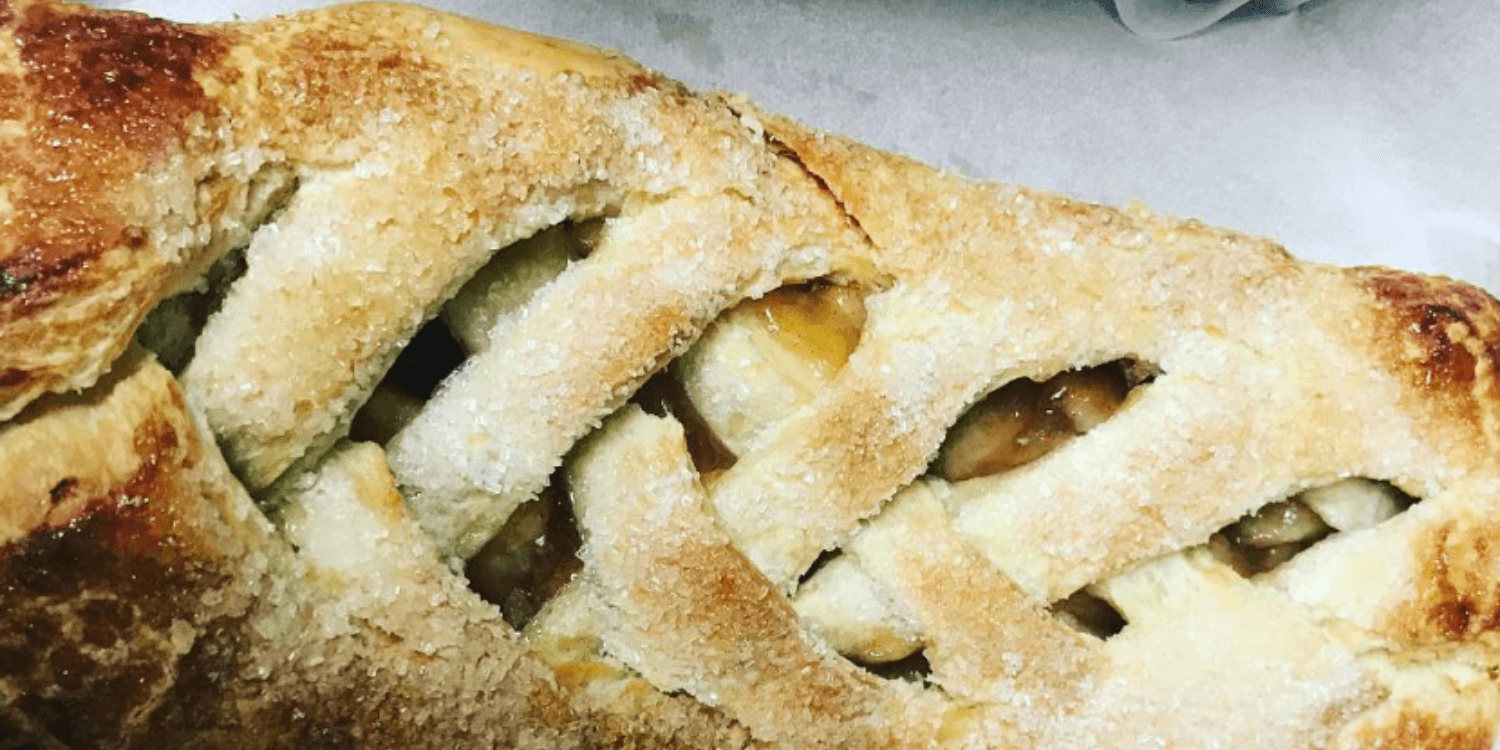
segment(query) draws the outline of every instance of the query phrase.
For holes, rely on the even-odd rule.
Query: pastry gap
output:
[[[460,343],[471,353],[488,349],[490,337],[511,317],[520,312],[538,291],[561,275],[571,264],[592,254],[606,228],[607,214],[585,219],[570,219],[549,227],[495,252],[489,261],[466,282],[439,313]]]
[[[197,340],[209,318],[220,309],[231,287],[247,270],[244,246],[231,251],[214,263],[192,289],[161,301],[145,318],[136,334],[138,343],[153,353],[162,364],[175,375],[180,374],[194,356]]]
[[[670,416],[680,424],[683,430],[690,458],[703,483],[708,486],[720,474],[734,465],[739,458],[727,447],[706,421],[684,389],[681,381],[664,369],[653,375],[639,389],[629,401],[642,407],[646,412],[659,417]]]
[[[843,554],[843,549],[835,548],[837,549],[824,550],[813,562],[803,574],[799,577],[796,590],[801,590],[804,585],[831,562]]]
[[[1128,622],[1122,613],[1108,600],[1093,593],[1086,587],[1049,606],[1049,613],[1076,631],[1103,640],[1108,640],[1122,631]]]
[[[720,435],[735,432],[729,421],[764,428],[807,400],[844,365],[862,334],[864,319],[863,288],[815,280],[791,284],[736,306],[719,317],[692,350],[648,378],[628,401],[657,416],[672,416],[683,428],[691,459],[703,483],[711,486],[717,476],[734,465],[738,455]],[[384,443],[400,430],[467,355],[489,347],[488,335],[572,262],[587,256],[604,222],[599,219],[559,224],[499,253],[404,349],[365,407],[355,417],[351,438]],[[540,496],[520,506],[504,525],[464,567],[470,586],[479,596],[497,606],[510,625],[520,631],[581,570],[579,532],[574,521],[570,495],[560,468]],[[714,387],[752,391],[767,386],[792,392],[791,403],[777,403],[757,414],[730,414],[700,409],[700,399],[711,398]],[[911,676],[926,674],[927,667],[919,652],[900,660],[901,666],[881,666],[878,671]],[[693,356],[735,337],[751,345],[737,349],[733,357]],[[766,380],[758,382],[731,364],[754,355]],[[740,407],[768,405],[766,400],[754,397]]]
[[[518,507],[498,533],[465,564],[464,571],[470,586],[479,596],[497,607],[507,622],[518,631],[523,630],[542,607],[562,590],[582,568],[579,552],[581,538],[573,512],[571,495],[563,469],[553,474],[550,485],[536,497]]]
[[[1304,490],[1287,499],[1266,505],[1216,532],[1205,545],[1211,554],[1243,577],[1251,578],[1274,570],[1321,541],[1337,533],[1362,530],[1385,522],[1409,509],[1420,500],[1387,482],[1363,478],[1352,478]]]
[[[888,680],[899,680],[911,682],[925,682],[932,673],[932,668],[923,650],[919,650],[899,660],[877,663],[865,662],[853,656],[845,655],[846,659],[856,666],[878,677]]]
[[[1136,389],[1151,383],[1160,372],[1154,365],[1126,358],[1091,367],[1062,372],[1040,383],[1027,377],[1012,381],[989,393],[968,409],[950,430],[929,471],[934,475],[951,482],[999,474],[1039,459],[1112,417]]]
[[[567,269],[568,264],[589,255],[605,222],[603,216],[580,221],[568,220],[497,251],[489,262],[468,281],[434,319],[428,321],[399,352],[396,359],[351,421],[350,439],[384,444],[412,420],[447,377],[462,366],[469,355],[488,348],[490,332],[507,316],[517,312],[540,289]]]
[[[175,375],[180,374],[194,356],[197,340],[210,316],[219,310],[234,283],[245,274],[247,267],[245,252],[254,236],[262,227],[273,225],[289,204],[298,187],[297,178],[283,164],[267,164],[253,175],[245,189],[245,220],[242,227],[216,233],[211,245],[227,244],[229,249],[221,255],[185,290],[163,299],[145,316],[136,332],[136,340]],[[200,191],[217,178],[199,182]]]
[[[433,319],[423,326],[399,354],[387,373],[352,419],[349,436],[351,440],[375,442],[384,445],[417,414],[445,379],[463,364],[468,355],[441,319]]]
[[[403,348],[366,403],[352,417],[350,439],[386,443],[405,427],[470,355],[488,349],[493,331],[504,327],[507,318],[518,313],[538,291],[561,275],[570,264],[590,255],[605,227],[606,216],[566,221],[499,250]],[[561,468],[537,496],[519,506],[490,540],[463,565],[470,588],[499,609],[506,621],[519,632],[572,578],[582,565],[578,552],[581,541],[572,510],[571,495]]]

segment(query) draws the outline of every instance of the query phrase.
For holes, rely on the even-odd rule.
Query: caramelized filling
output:
[[[1081,435],[1108,419],[1120,408],[1133,385],[1148,378],[1131,372],[1130,363],[1117,362],[1086,369],[1064,372],[1040,384],[1028,378],[1014,381],[989,394],[961,417],[948,436],[933,467],[936,474],[948,482],[996,474],[1037,460],[1075,436]]]
[[[1275,569],[1333,531],[1311,508],[1294,498],[1271,504],[1214,534],[1208,544],[1209,551],[1218,559],[1231,567],[1242,576],[1249,577]]]
[[[863,291],[857,286],[816,281],[776,289],[760,298],[743,303],[784,348],[799,354],[814,364],[825,377],[843,367],[859,342],[866,320]]]
[[[466,564],[465,571],[472,589],[484,599],[498,606],[507,622],[519,631],[538,613],[543,605],[560,591],[583,566],[577,554],[581,543],[572,512],[570,493],[566,490],[560,477],[555,477],[554,482],[535,499],[519,507],[496,535]]]
[[[1389,484],[1361,479],[1349,479],[1327,486],[1310,489],[1287,500],[1270,504],[1215,533],[1206,545],[1208,552],[1246,578],[1274,570],[1308,548],[1339,530],[1349,531],[1373,526],[1398,514],[1417,501]],[[1327,521],[1318,509],[1329,514]]]
[[[861,287],[841,286],[823,280],[780,288],[759,299],[745,301],[722,314],[705,332],[703,338],[669,368],[707,425],[730,451],[743,451],[771,426],[812,400],[845,365],[862,337],[865,313]]]
[[[1087,591],[1087,589],[1081,589],[1068,597],[1052,605],[1051,612],[1066,624],[1078,631],[1102,639],[1107,639],[1119,633],[1127,623],[1124,617],[1114,606],[1104,599]]]

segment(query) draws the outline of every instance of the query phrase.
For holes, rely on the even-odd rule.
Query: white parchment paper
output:
[[[695,87],[742,91],[769,108],[973,175],[1044,187],[1107,203],[1141,200],[1160,210],[1275,237],[1301,257],[1343,263],[1378,263],[1461,277],[1500,291],[1500,149],[1492,144],[1500,101],[1494,70],[1500,42],[1500,3],[1465,0],[1314,0],[1283,14],[1248,16],[1242,13],[1169,42],[1182,28],[1144,28],[1141,14],[1169,0],[1088,0],[994,0],[987,2],[857,2],[853,0],[754,0],[687,3],[676,0],[429,0],[429,4],[527,29],[614,47]],[[184,21],[253,18],[314,3],[296,0],[128,0],[112,3]]]

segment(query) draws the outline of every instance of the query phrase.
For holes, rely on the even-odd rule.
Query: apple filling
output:
[[[765,369],[755,388],[792,385],[797,394],[789,404],[800,403],[842,367],[859,339],[865,318],[860,289],[813,281],[776,290],[760,299],[747,301],[720,317],[684,360],[729,344],[739,362],[751,358]],[[549,599],[556,595],[580,567],[577,555],[579,539],[566,489],[556,481],[537,499],[521,506],[502,528],[465,566],[473,590],[499,607],[511,626],[522,629]],[[451,328],[464,349],[472,351],[488,345],[479,331],[496,323],[505,309],[518,308],[525,300],[491,299],[500,290],[515,290],[515,277],[529,279],[532,293],[587,248],[586,240],[591,223],[545,232],[502,254],[515,260],[488,267],[459,295],[483,303],[451,306],[430,327]],[[706,386],[703,369],[675,365],[651,377],[630,400],[652,414],[669,414],[683,426],[690,455],[705,486],[736,462],[736,452],[722,435],[746,436],[746,423],[758,431],[785,410],[765,407],[732,428],[722,420],[724,410],[704,409],[705,396],[694,397],[694,386]],[[423,394],[395,387],[388,376],[366,409],[382,413],[399,428],[403,414],[420,409]],[[709,378],[746,379],[745,373],[710,368]],[[361,429],[368,439],[388,439],[393,429]],[[409,346],[402,360],[425,361],[431,358]],[[361,426],[378,424],[379,418],[362,414],[355,422]],[[753,340],[750,347],[736,346]]]
[[[1321,540],[1338,531],[1355,531],[1371,527],[1404,511],[1418,501],[1388,483],[1356,478],[1306,490],[1284,501],[1270,504],[1215,533],[1206,545],[1210,553],[1244,577],[1251,577],[1274,570]]]
[[[843,367],[859,342],[866,319],[862,291],[855,286],[816,281],[809,283],[779,288],[758,299],[745,302],[741,307],[744,313],[757,319],[784,349],[796,354],[824,380]]]
[[[776,289],[759,299],[746,301],[721,315],[705,332],[702,338],[668,369],[706,426],[726,449],[735,454],[745,452],[765,429],[810,401],[843,368],[859,342],[865,322],[864,290],[858,286],[816,281]]]
[[[1035,461],[1075,437],[1084,434],[1109,418],[1122,406],[1132,389],[1153,377],[1153,371],[1139,363],[1123,360],[1094,367],[1063,372],[1043,382],[1020,378],[992,392],[968,410],[951,429],[932,468],[935,475],[954,482],[1003,472]]]
[[[552,484],[535,499],[518,507],[498,533],[464,566],[472,590],[498,607],[509,624],[520,631],[534,617],[544,604],[559,592],[583,566],[578,556],[580,537],[573,518],[571,500],[563,482],[555,478]]]

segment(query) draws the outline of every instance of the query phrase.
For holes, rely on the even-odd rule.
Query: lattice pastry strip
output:
[[[562,274],[583,248],[575,247],[578,243],[567,228],[559,226],[546,229],[497,254],[442,308],[441,316],[445,326],[467,352],[478,353],[489,349],[492,335],[509,330],[510,321],[524,313],[526,305],[537,292]]]
[[[1099,585],[1132,618],[1132,626],[1101,650],[1044,613],[1028,596],[992,571],[951,529],[937,499],[919,487],[904,494],[849,551],[912,607],[928,633],[936,681],[981,708],[964,715],[968,740],[992,743],[1007,737],[1045,745],[1060,742],[1131,748],[1190,742],[1213,717],[1249,706],[1296,727],[1324,715],[1351,715],[1378,699],[1380,692],[1351,655],[1274,595],[1261,591],[1203,553],[1168,558]],[[587,584],[598,588],[597,620],[606,648],[643,672],[655,685],[681,689],[724,708],[763,736],[774,737],[778,726],[798,725],[800,742],[818,742],[826,722],[850,732],[851,718],[822,715],[802,690],[830,665],[780,605],[781,616],[769,616],[764,607],[776,594],[703,514],[704,501],[675,426],[627,409],[586,445],[569,473],[586,538]],[[1236,747],[1279,747],[1278,732],[1261,727],[1222,740]],[[1143,729],[1137,737],[1110,738],[1124,711]],[[1215,664],[1236,665],[1236,680],[1227,685]],[[858,700],[840,710],[872,710],[885,702],[871,697],[870,709]],[[1144,705],[1126,698],[1145,693],[1161,701]],[[884,715],[880,726],[901,727],[896,717]],[[953,590],[964,591],[963,606],[954,605]],[[993,597],[993,607],[974,606]]]
[[[866,313],[862,288],[835,286],[811,290],[789,290],[794,299],[763,298],[759,304],[739,305],[719,317],[694,346],[673,363],[672,373],[682,384],[684,392],[719,441],[734,455],[750,453],[763,431],[815,397],[840,370],[863,335]],[[794,311],[789,317],[778,313],[779,306],[788,306]],[[816,331],[803,336],[803,329]]]
[[[932,669],[932,681],[954,697],[974,703],[1004,707],[1007,724],[1023,726],[1036,718],[1042,705],[1061,712],[1078,700],[1080,692],[1102,664],[1098,644],[1067,627],[1007,577],[998,574],[988,561],[954,532],[940,498],[929,483],[919,483],[902,492],[848,547],[846,554],[904,609],[909,609],[925,645],[924,653]]]
[[[337,739],[405,746],[476,741],[546,747],[581,745],[577,729],[535,720],[560,704],[541,667],[495,612],[435,563],[428,543],[405,515],[379,450],[368,446],[340,451],[316,474],[298,483],[292,503],[317,501],[323,518],[302,517],[292,536],[312,553],[300,556],[263,516],[236,480],[170,374],[136,348],[117,361],[110,377],[80,396],[50,399],[0,430],[0,458],[18,481],[0,485],[0,508],[6,513],[0,641],[7,649],[0,681],[0,728],[10,733],[13,708],[44,722],[51,711],[65,710],[62,720],[43,725],[50,740],[76,746],[151,746],[203,743],[273,747],[306,746]],[[107,461],[39,462],[31,459],[53,450],[62,431],[85,439],[87,448]],[[51,516],[39,524],[11,512],[55,497]],[[380,718],[397,705],[420,706],[402,723]],[[344,538],[349,518],[363,516],[360,539]],[[524,715],[534,719],[524,731],[509,721]],[[26,536],[12,537],[13,521],[23,522]]]
[[[760,738],[817,746],[911,747],[931,742],[938,717],[933,701],[897,683],[884,683],[854,667],[807,638],[790,607],[705,513],[706,500],[694,474],[679,426],[628,407],[585,445],[568,473],[585,542],[585,565],[602,601],[605,645],[664,690],[684,690],[708,704],[722,706]]]
[[[968,482],[952,501],[956,527],[1019,583],[1043,598],[1056,599],[1125,565],[1206,541],[1213,532],[1261,506],[1288,497],[1309,484],[1319,484],[1347,474],[1398,476],[1386,462],[1395,451],[1372,452],[1353,412],[1320,413],[1319,393],[1286,403],[1274,392],[1236,377],[1210,382],[1169,374],[1157,379],[1111,420],[1032,465],[1005,474]],[[1223,388],[1235,389],[1267,407],[1251,411],[1218,397]],[[1301,426],[1311,414],[1322,427],[1309,436]],[[1399,435],[1392,426],[1380,444],[1399,444]],[[1061,529],[1089,529],[1085,536],[1064,538]],[[1245,362],[1244,369],[1254,379],[1259,368]],[[1286,437],[1296,431],[1308,436],[1306,442]],[[1185,464],[1196,467],[1192,475],[1180,471]]]
[[[701,324],[720,307],[747,293],[757,270],[771,274],[789,251],[804,251],[837,235],[843,221],[835,212],[797,205],[796,189],[782,184],[787,165],[778,165],[731,114],[661,83],[626,63],[590,58],[561,43],[547,43],[542,54],[477,34],[467,22],[383,9],[380,24],[355,14],[349,28],[293,29],[290,50],[269,47],[246,52],[276,59],[301,43],[337,56],[340,35],[375,34],[360,46],[403,45],[401,27],[425,34],[430,22],[450,41],[422,50],[424,65],[402,70],[396,83],[356,81],[349,91],[314,91],[298,65],[272,69],[258,86],[289,91],[290,108],[300,96],[348,97],[364,115],[305,129],[268,111],[265,121],[246,118],[238,135],[278,161],[298,164],[299,187],[284,213],[256,237],[246,255],[248,270],[204,332],[200,355],[183,379],[225,441],[230,457],[253,487],[266,486],[305,453],[315,456],[337,438],[399,348],[491,253],[562,219],[660,210],[659,201],[675,200],[685,219],[668,233],[644,237],[631,265],[647,264],[654,253],[661,266],[689,278],[670,247],[699,252],[731,226],[747,246],[718,260],[739,269],[699,287]],[[458,97],[483,116],[465,117],[443,109],[452,99],[434,98],[429,69],[465,67],[490,64],[498,74],[471,77],[462,88],[444,87],[445,97]],[[667,346],[663,340],[650,355],[638,353],[609,387],[621,388]],[[561,111],[577,113],[569,128],[537,129],[522,126]],[[703,236],[689,236],[689,215],[701,209]],[[601,400],[579,426],[601,417],[609,401]],[[301,313],[293,320],[278,313],[295,303]],[[708,144],[706,152],[684,148],[687,143]],[[688,336],[689,326],[662,324]],[[753,227],[754,243],[742,236]]]
[[[1157,277],[1162,288],[1143,299],[1131,290],[1099,281],[1100,269],[1077,266],[1079,254],[1031,251],[1058,228],[1026,229],[1027,211],[1043,210],[1050,198],[997,195],[990,189],[943,183],[942,193],[970,202],[947,214],[955,226],[927,227],[925,235],[877,244],[876,253],[893,263],[926,247],[945,246],[948,252],[1016,259],[1010,278],[984,278],[987,286],[932,266],[867,299],[869,323],[849,362],[817,398],[760,437],[761,444],[714,484],[715,507],[738,542],[777,581],[786,586],[822,550],[836,546],[902,484],[924,468],[946,427],[986,386],[1023,374],[1044,374],[1129,353],[1159,363],[1173,381],[1190,387],[1198,380],[1240,392],[1238,404],[1215,398],[1192,408],[1225,410],[1183,419],[1168,402],[1150,425],[1136,424],[1137,433],[1171,438],[1171,444],[1153,449],[1171,453],[1175,445],[1225,452],[1243,441],[1237,420],[1291,420],[1302,414],[1324,432],[1305,436],[1300,426],[1264,424],[1263,451],[1284,450],[1287,475],[1273,493],[1352,472],[1408,477],[1421,471],[1426,487],[1450,470],[1447,461],[1416,470],[1424,446],[1402,414],[1363,414],[1345,392],[1398,397],[1399,387],[1386,375],[1348,372],[1315,335],[1296,348],[1273,344],[1274,332],[1334,313],[1341,304],[1362,308],[1347,286],[1312,269],[1294,268],[1251,248],[1216,248],[1243,261],[1233,272],[1203,279],[1189,257],[1148,247],[1109,252],[1111,273]],[[1220,525],[1263,501],[1251,494],[1244,507],[1213,509],[1214,517],[1157,519],[1171,526],[1159,545],[1141,536],[1141,513],[1125,527],[1080,537],[1136,546],[1118,551],[1113,567],[1203,538]],[[1262,313],[1250,321],[1200,309],[1200,297],[1255,298]],[[1116,477],[1124,492],[1153,492],[1174,463],[1166,462]],[[1149,229],[1119,214],[1098,231],[1126,248]],[[1200,486],[1251,479],[1260,456],[1251,453]],[[1034,512],[1088,505],[1047,501],[1046,488],[1026,494]],[[1110,569],[1084,566],[1056,588],[1066,588]],[[866,190],[887,175],[875,170],[848,177]],[[1082,512],[1065,523],[1044,523],[1048,531],[1088,527]],[[1173,503],[1204,510],[1196,492],[1184,489]],[[1065,303],[1049,295],[1067,288],[1090,304]],[[1312,292],[1324,307],[1314,314],[1296,297]],[[1064,244],[1104,241],[1075,230]],[[898,230],[908,234],[926,225],[916,219]],[[835,430],[853,436],[854,445],[832,439]],[[1105,487],[1093,497],[1120,497],[1115,487]],[[1107,332],[1092,328],[1095,317],[1110,321]],[[900,184],[937,179],[924,173]],[[1144,455],[1145,450],[1116,450],[1116,455]],[[1248,414],[1247,403],[1269,406]],[[1042,292],[1030,291],[1040,276]]]
[[[1093,438],[1067,445],[1045,463],[967,490],[959,515],[961,528],[1014,577],[1039,595],[1055,598],[1128,563],[1204,541],[1210,533],[1251,510],[1309,485],[1349,474],[1396,476],[1431,487],[1445,479],[1443,465],[1413,460],[1424,452],[1409,423],[1390,413],[1367,414],[1342,395],[1347,391],[1398,393],[1393,383],[1319,362],[1327,356],[1319,346],[1289,350],[1268,361],[1226,342],[1192,336],[1187,330],[1177,345],[1202,357],[1161,378]],[[869,297],[870,323],[849,362],[819,395],[784,420],[740,427],[748,452],[711,488],[715,504],[736,539],[784,585],[818,553],[847,537],[856,522],[926,464],[944,426],[974,397],[972,389],[992,378],[982,360],[997,342],[940,336],[932,330],[902,331],[899,345],[880,323],[889,316],[910,327],[917,307],[935,316],[928,302],[900,305],[898,290]],[[689,382],[711,382],[714,362],[704,362],[689,372]],[[918,404],[889,403],[922,383]],[[848,445],[823,432],[848,431],[865,444]],[[1213,491],[1233,500],[1217,505],[1202,502]],[[749,387],[753,394],[777,388],[774,380]],[[1295,369],[1320,369],[1317,377],[1292,377]],[[1138,324],[1153,331],[1173,325],[1154,320]],[[1225,389],[1242,394],[1237,402],[1218,397]],[[1170,346],[1162,358],[1172,362],[1183,356]],[[1019,362],[992,365],[1014,374]],[[1292,307],[1286,317],[1300,320],[1306,311]],[[1199,470],[1186,475],[1177,468],[1189,463]],[[975,330],[950,321],[943,329]],[[1260,323],[1272,329],[1281,324],[1274,317]],[[905,454],[892,449],[895,434]],[[942,423],[933,414],[951,414]]]
[[[489,335],[491,350],[473,357],[421,414],[391,442],[392,465],[415,511],[446,553],[470,557],[500,526],[518,504],[536,495],[571,444],[622,402],[650,374],[724,308],[746,295],[761,293],[784,280],[826,273],[830,242],[842,239],[836,231],[822,237],[776,223],[779,218],[730,195],[702,200],[670,200],[609,221],[594,252],[538,292],[517,315],[501,319]],[[549,416],[532,430],[516,429],[541,413]],[[618,342],[601,355],[599,340]]]
[[[1373,638],[1421,645],[1484,638],[1500,602],[1500,593],[1488,582],[1497,571],[1495,564],[1484,552],[1500,492],[1493,478],[1480,478],[1429,496],[1399,517],[1367,529],[1335,535],[1264,577],[1265,583],[1322,618],[1346,624]]]
[[[1225,747],[1281,746],[1282,740],[1269,739],[1294,727],[1315,727],[1322,716],[1352,716],[1384,697],[1382,689],[1350,653],[1286,601],[1244,580],[1203,552],[1170,556],[1100,584],[1103,594],[1117,604],[1133,624],[1107,643],[1111,665],[1095,677],[1100,688],[1082,713],[1102,718],[1128,712],[1146,718],[1141,736],[1110,741],[1096,735],[1091,741],[1141,747],[1203,743],[1202,727],[1217,726],[1213,742]],[[1215,719],[1247,708],[1266,718],[1264,723],[1229,728]],[[1330,742],[1333,738],[1316,730],[1302,740],[1312,747]],[[1093,731],[1086,717],[1075,731],[1086,737]],[[1144,700],[1127,696],[1152,695]]]

